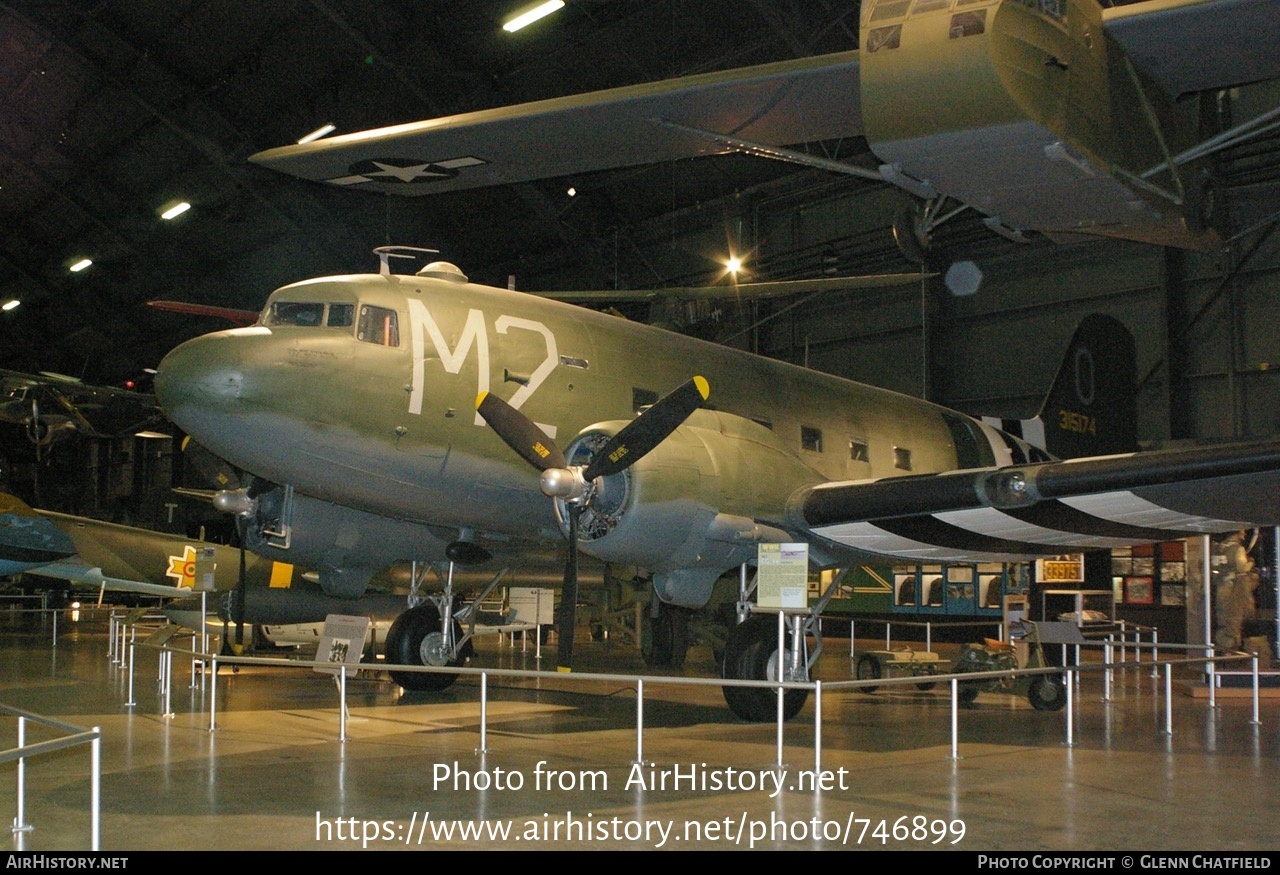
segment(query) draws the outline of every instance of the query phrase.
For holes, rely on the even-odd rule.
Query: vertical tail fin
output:
[[[1109,315],[1091,314],[1083,319],[1074,334],[1037,419],[1043,432],[1043,449],[1058,458],[1071,458],[1137,451],[1136,357],[1134,336],[1122,323]]]

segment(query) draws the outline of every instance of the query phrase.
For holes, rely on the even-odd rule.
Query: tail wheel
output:
[[[856,667],[856,679],[861,680],[867,680],[878,679],[882,677],[882,670],[879,661],[868,654],[864,654],[859,660]],[[870,693],[877,691],[878,686],[869,685],[859,689],[863,692]]]
[[[390,664],[406,665],[459,666],[462,662],[443,649],[444,639],[439,612],[434,604],[427,603],[407,610],[396,619],[388,631],[384,648],[386,662]],[[389,674],[397,684],[409,691],[437,691],[445,689],[455,682],[456,675],[447,673],[399,672],[392,670]],[[461,628],[455,622],[454,641],[461,637]]]
[[[754,616],[732,629],[726,642],[722,668],[722,678],[733,680],[777,680],[780,663],[785,666],[794,644],[788,631],[783,661],[778,660],[776,623],[772,617]],[[731,710],[741,719],[751,722],[765,722],[775,719],[777,711],[777,691],[769,689],[728,686],[722,688],[725,699]],[[808,690],[786,690],[783,695],[783,718],[789,720],[801,710],[808,696]]]
[[[1066,705],[1066,692],[1064,680],[1060,675],[1039,675],[1032,680],[1028,690],[1028,697],[1030,702],[1035,709],[1041,711],[1055,711],[1060,710]]]

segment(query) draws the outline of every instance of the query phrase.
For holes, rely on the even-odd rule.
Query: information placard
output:
[[[759,607],[777,609],[802,609],[807,607],[808,545],[804,543],[774,544],[758,544],[757,567],[758,571],[757,602]]]

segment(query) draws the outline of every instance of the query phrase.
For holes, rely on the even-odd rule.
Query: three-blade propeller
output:
[[[568,519],[568,551],[558,623],[558,666],[561,671],[570,671],[578,589],[578,531],[581,514],[594,498],[596,480],[622,471],[642,458],[684,422],[709,396],[709,385],[703,377],[695,376],[645,410],[615,434],[596,452],[585,466],[569,466],[563,453],[547,435],[526,416],[495,395],[483,393],[477,398],[477,410],[496,434],[522,458],[541,472],[540,487],[546,496],[564,501]]]

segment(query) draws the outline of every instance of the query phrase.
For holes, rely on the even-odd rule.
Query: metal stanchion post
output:
[[[1071,748],[1074,744],[1074,691],[1075,683],[1078,683],[1078,677],[1073,678],[1072,674],[1079,675],[1078,666],[1076,672],[1068,667],[1067,674],[1067,681],[1065,685],[1066,693],[1066,746]]]
[[[1166,663],[1164,678],[1166,710],[1166,725],[1165,727],[1166,735],[1172,736],[1173,732],[1172,715],[1172,681],[1171,677],[1172,665]]]
[[[959,760],[958,747],[958,679],[953,677],[950,682],[951,692],[951,760]]]
[[[1252,682],[1252,725],[1260,725],[1259,698],[1259,662],[1258,655],[1256,652],[1252,654],[1251,664]]]
[[[100,850],[100,810],[101,778],[101,734],[100,727],[96,726],[92,728],[95,735],[91,743],[91,761],[91,850],[96,851]]]
[[[815,790],[817,786],[817,776],[821,776],[822,710],[822,684],[821,680],[816,680],[814,689],[815,701],[814,760]]]
[[[212,679],[209,685],[210,693],[210,708],[209,731],[212,732],[216,730],[216,702],[217,680],[217,658],[215,654],[211,657],[212,663]]]
[[[13,832],[30,832],[33,828],[25,822],[25,757],[20,755],[17,761],[17,802],[16,815],[13,822]],[[25,744],[25,717],[19,716],[17,728],[17,745],[20,750]]]
[[[636,763],[643,764],[644,760],[643,755],[643,725],[644,721],[643,717],[644,705],[644,682],[642,678],[637,680],[637,730],[636,734],[637,738]]]
[[[483,754],[488,752],[487,743],[487,672],[481,672],[480,681],[481,688],[480,693],[481,699],[480,722],[480,742],[477,753]]]

